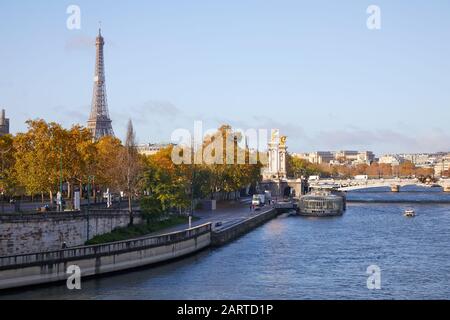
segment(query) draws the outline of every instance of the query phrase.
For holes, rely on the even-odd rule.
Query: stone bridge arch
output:
[[[305,194],[306,184],[304,180],[298,179],[284,179],[280,181],[268,181],[268,180],[261,182],[259,188],[258,192],[264,192],[266,189],[272,193],[272,196],[278,197],[282,197],[291,195],[297,197],[301,195]]]

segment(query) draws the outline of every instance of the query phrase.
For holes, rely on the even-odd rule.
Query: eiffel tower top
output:
[[[96,41],[96,59],[92,101],[90,117],[87,123],[87,127],[92,133],[95,139],[98,139],[104,136],[115,136],[112,127],[112,122],[109,115],[107,100],[105,80],[104,59],[103,46],[104,48],[104,39],[101,34],[101,30],[99,27],[99,32]]]

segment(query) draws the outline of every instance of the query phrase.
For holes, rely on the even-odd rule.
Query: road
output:
[[[251,198],[245,198],[238,201],[221,202],[217,204],[217,208],[215,211],[199,210],[195,211],[194,216],[200,219],[192,221],[192,227],[211,222],[213,226],[213,228],[218,230],[225,228],[256,215],[268,210],[272,208],[272,206],[267,206],[260,210],[250,210]],[[158,235],[173,232],[180,231],[188,228],[188,224],[183,224],[161,230],[149,235]],[[222,226],[215,228],[214,226],[216,222],[221,222]]]
[[[251,210],[250,208],[251,198],[244,198],[236,201],[226,201],[217,203],[217,209],[213,211],[209,210],[196,210],[194,214],[197,219],[191,223],[193,227],[211,222],[213,226],[213,229],[217,229],[217,230],[225,228],[268,210],[273,206],[267,206],[260,210]],[[152,236],[173,232],[180,231],[188,228],[188,223],[182,224],[155,232],[150,234]],[[21,203],[21,211],[35,212],[37,207],[38,208],[42,206],[42,202],[29,202],[25,203]],[[14,213],[14,205],[5,202],[4,211],[6,213]],[[215,227],[216,222],[221,222],[221,226]],[[100,205],[99,203],[98,207],[105,207],[105,205]]]

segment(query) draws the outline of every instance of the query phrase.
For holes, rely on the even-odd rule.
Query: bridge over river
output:
[[[321,187],[322,188],[333,188],[337,189],[341,191],[351,191],[371,188],[390,187],[392,192],[399,192],[401,189],[401,187],[412,185],[427,187],[441,187],[446,192],[450,192],[450,179],[442,179],[438,182],[431,185],[420,182],[417,178],[407,179],[393,178],[391,179],[322,179],[313,181],[309,181],[309,186],[313,188]]]

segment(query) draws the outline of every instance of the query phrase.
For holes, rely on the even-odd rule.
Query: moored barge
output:
[[[346,200],[344,195],[334,194],[329,191],[314,191],[306,195],[300,197],[298,204],[298,214],[302,216],[322,217],[337,216],[342,216],[346,209]]]

